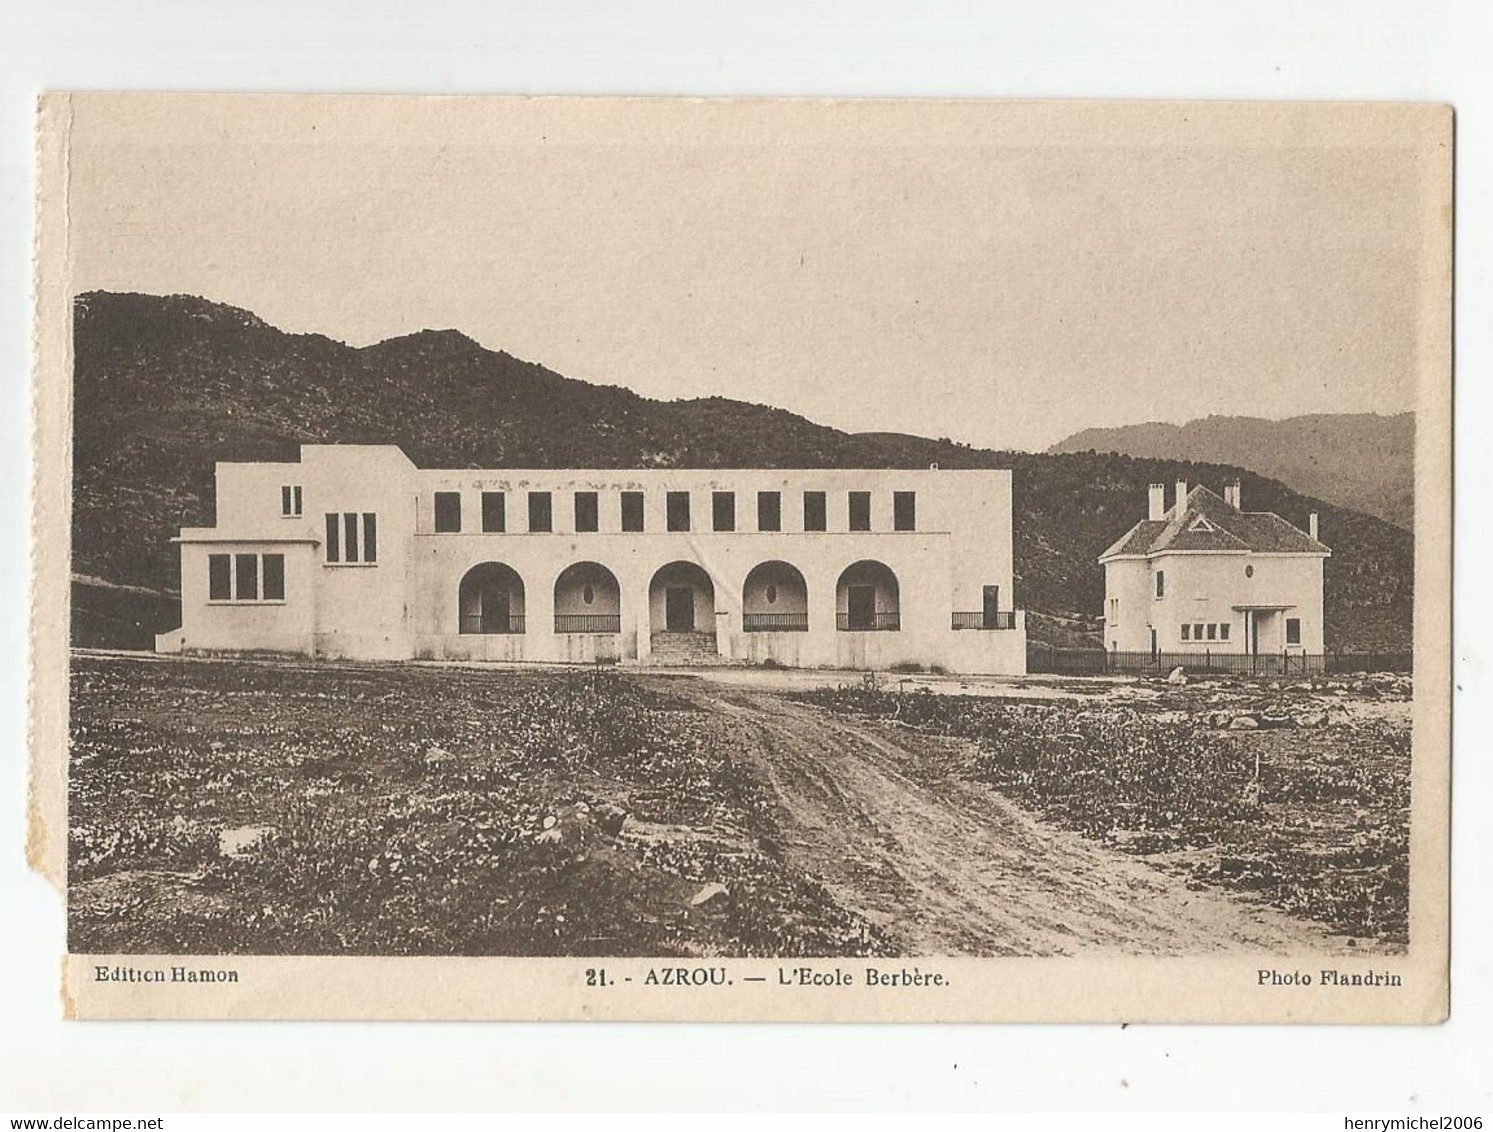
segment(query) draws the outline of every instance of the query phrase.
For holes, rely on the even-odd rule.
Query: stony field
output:
[[[886,949],[878,933],[772,854],[773,811],[762,789],[733,765],[726,727],[688,703],[609,673],[527,675],[409,667],[74,658],[70,806],[70,947],[79,952],[482,954],[815,955],[875,954]]]
[[[1404,948],[1406,939],[1410,684],[1404,677],[1288,684],[1081,681],[1028,683],[983,696],[902,691],[888,678],[822,689],[727,684],[686,676],[297,662],[152,659],[79,653],[74,656],[70,793],[70,947],[77,952],[759,956],[1139,954]]]
[[[1084,703],[894,692],[885,680],[797,695],[820,707],[919,732],[962,740],[966,754],[958,773],[990,785],[1046,820],[1207,886],[1256,895],[1288,913],[1320,923],[1333,933],[1398,951],[1408,943],[1411,679],[1404,676],[1374,676],[1261,681],[1233,677],[1176,684],[1160,679],[1120,686]]]

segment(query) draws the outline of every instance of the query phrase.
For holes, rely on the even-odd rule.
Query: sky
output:
[[[1445,190],[1431,107],[1160,104],[377,99],[195,96],[75,96],[68,106],[68,233],[72,289],[195,294],[248,309],[287,332],[317,332],[359,346],[424,328],[451,329],[574,378],[621,385],[657,399],[719,395],[778,406],[835,427],[944,436],[986,447],[1040,449],[1086,427],[1230,414],[1281,417],[1314,412],[1398,412],[1412,407],[1417,375],[1428,363],[1426,306]]]

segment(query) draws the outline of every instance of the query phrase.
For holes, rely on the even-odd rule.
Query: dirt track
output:
[[[1269,907],[1210,891],[1197,891],[1140,861],[1041,822],[992,790],[951,774],[955,753],[924,736],[898,735],[897,729],[833,717],[770,693],[681,681],[669,689],[740,724],[741,752],[779,799],[784,829],[784,858],[820,880],[838,900],[902,940],[908,955],[1040,956],[1102,951],[1113,954],[1188,955],[1226,951],[1266,951],[1280,955],[1344,950],[1343,942]]]

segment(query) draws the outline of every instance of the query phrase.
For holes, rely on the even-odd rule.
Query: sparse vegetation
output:
[[[1263,686],[1238,683],[1185,692],[1157,707],[1020,703],[896,691],[873,686],[803,693],[795,697],[834,711],[882,720],[970,742],[963,774],[990,784],[1048,820],[1191,877],[1194,882],[1255,893],[1286,911],[1322,922],[1336,932],[1402,947],[1408,940],[1409,720],[1324,715],[1312,685]],[[1361,693],[1377,700],[1407,701],[1408,679],[1359,680]],[[1296,708],[1310,725],[1282,730],[1257,724],[1290,720]],[[1220,725],[1240,714],[1257,726],[1237,731]]]
[[[822,888],[775,857],[773,808],[758,784],[735,765],[725,724],[611,672],[529,675],[276,663],[134,661],[79,657],[74,663],[70,792],[70,948],[76,952],[482,954],[820,955],[878,954],[888,947],[878,931],[834,902]]]

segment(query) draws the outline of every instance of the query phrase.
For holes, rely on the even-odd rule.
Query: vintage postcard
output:
[[[1448,1014],[1452,111],[1435,105],[348,97],[55,93],[40,100],[32,857],[67,900],[62,1009],[77,1018],[335,1018],[1437,1022]]]

